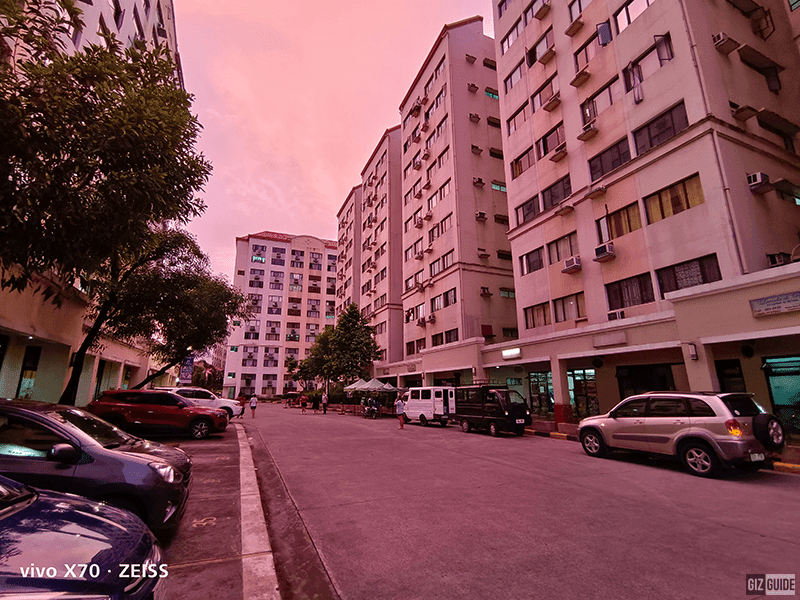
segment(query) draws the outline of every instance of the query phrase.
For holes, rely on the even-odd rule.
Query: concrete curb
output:
[[[578,442],[579,438],[573,435],[557,432],[551,432],[528,429],[525,430],[526,435],[531,435]],[[778,472],[785,472],[789,473],[800,474],[800,464],[787,463],[778,461],[771,462],[771,469]]]

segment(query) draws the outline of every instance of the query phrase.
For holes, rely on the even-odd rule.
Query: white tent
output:
[[[369,384],[365,381],[359,378],[357,381],[350,385],[345,387],[343,391],[357,391],[362,389]]]

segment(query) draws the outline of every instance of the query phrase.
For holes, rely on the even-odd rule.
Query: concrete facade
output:
[[[352,302],[358,303],[360,296],[361,274],[360,268],[362,235],[361,230],[362,189],[359,184],[351,189],[337,216],[338,222],[338,240],[336,302],[336,316],[340,315],[345,308]]]
[[[499,382],[513,381],[541,415],[562,423],[609,409],[626,395],[651,389],[724,389],[732,386],[758,392],[768,409],[773,395],[762,372],[758,379],[749,362],[767,365],[769,356],[800,357],[800,343],[775,318],[732,320],[744,302],[800,290],[800,265],[790,263],[800,241],[800,162],[796,149],[800,107],[789,101],[800,93],[800,59],[783,1],[690,3],[679,0],[597,0],[560,3],[508,1],[494,5],[510,228],[520,337],[517,343],[485,347],[482,352],[486,377]],[[696,321],[715,325],[698,339]]]
[[[222,394],[231,399],[242,393],[248,396],[255,394],[268,397],[285,392],[299,389],[298,385],[286,376],[286,359],[291,356],[299,362],[306,358],[311,347],[325,326],[334,324],[336,304],[337,264],[337,242],[303,235],[292,235],[266,231],[237,238],[236,269],[233,282],[248,298],[253,314],[248,321],[235,321],[229,340]]]

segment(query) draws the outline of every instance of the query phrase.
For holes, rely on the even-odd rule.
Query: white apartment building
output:
[[[335,314],[337,318],[349,304],[354,302],[358,305],[361,280],[361,273],[360,269],[362,232],[361,228],[362,186],[358,185],[352,188],[338,213],[337,275],[335,309]]]
[[[76,289],[68,289],[62,306],[57,308],[29,289],[22,293],[0,291],[0,398],[24,397],[40,401],[57,402],[68,380],[71,357],[84,339],[86,297]],[[166,43],[171,50],[180,76],[180,68],[172,0],[113,0],[106,2],[79,0],[76,5],[83,11],[84,26],[81,30],[73,29],[67,43],[68,53],[89,43],[102,44],[101,30],[113,32],[124,45],[130,45],[135,38],[145,39],[150,44]],[[105,389],[128,388],[159,368],[136,346],[103,339],[101,347],[90,351],[87,355],[77,397],[77,405],[85,405]],[[168,385],[175,379],[166,375],[153,383]]]
[[[235,321],[229,340],[222,394],[229,398],[237,397],[239,393],[268,397],[301,388],[286,375],[286,361],[290,356],[299,362],[306,358],[317,337],[326,326],[335,324],[337,258],[335,241],[303,235],[293,235],[266,231],[237,238],[234,284],[246,294],[253,313],[248,321]],[[313,389],[314,382],[307,382],[304,389]]]
[[[402,299],[403,271],[398,267],[402,252],[402,217],[401,152],[400,125],[385,131],[362,171],[362,202],[360,216],[361,232],[361,243],[356,266],[360,272],[360,292],[358,304],[364,314],[369,316],[371,325],[375,327],[375,338],[380,348],[381,358],[373,364],[376,369],[403,359],[403,310]]]
[[[487,342],[515,339],[517,334],[510,247],[506,235],[508,224],[506,193],[493,39],[484,36],[482,18],[476,17],[444,26],[401,103],[401,116],[402,254],[396,259],[402,271],[403,338],[405,346],[402,360],[378,366],[375,376],[402,386],[439,383],[467,383],[476,379],[480,348]]]
[[[486,378],[515,385],[541,416],[561,424],[606,411],[627,395],[652,389],[754,391],[767,408],[780,410],[800,386],[800,262],[800,195],[800,161],[796,139],[800,126],[800,56],[788,13],[798,2],[783,0],[730,0],[710,3],[681,0],[574,0],[570,2],[503,0],[494,4],[500,104],[517,309],[520,340],[484,348],[481,361]]]

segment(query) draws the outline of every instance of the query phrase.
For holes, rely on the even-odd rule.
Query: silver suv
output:
[[[630,450],[675,456],[695,475],[711,477],[717,474],[723,464],[736,466],[744,470],[755,471],[764,466],[769,452],[778,450],[784,445],[784,432],[780,422],[754,401],[752,394],[740,393],[651,392],[626,398],[607,414],[583,419],[579,425],[579,438],[586,453],[595,457],[601,457],[616,449]]]

